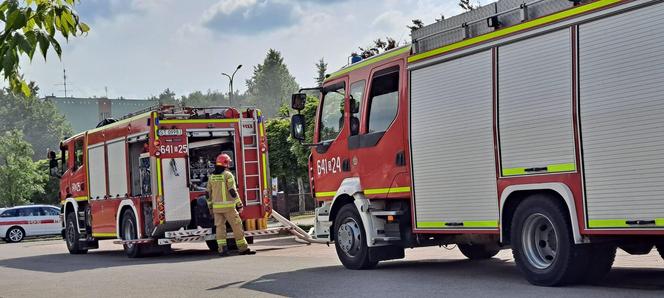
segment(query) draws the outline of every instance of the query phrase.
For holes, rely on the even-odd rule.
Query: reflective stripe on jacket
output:
[[[212,204],[212,209],[233,208],[238,208],[243,206],[237,190],[235,179],[233,175],[230,171],[226,170],[221,174],[214,174],[209,177],[207,186],[208,198],[208,202]],[[238,195],[237,198],[233,199],[230,190],[233,188]]]

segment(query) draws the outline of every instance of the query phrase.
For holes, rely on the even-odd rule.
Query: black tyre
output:
[[[22,241],[25,237],[25,231],[20,227],[14,226],[7,230],[6,235],[5,241],[9,243],[17,243]]]
[[[533,195],[525,200],[516,210],[512,221],[511,240],[516,265],[524,274],[527,280],[534,285],[547,286],[555,286],[573,283],[580,281],[588,263],[586,247],[574,245],[571,226],[567,210],[553,199],[542,195]]]
[[[588,264],[585,269],[586,271],[582,276],[583,281],[590,283],[596,283],[602,280],[610,270],[614,262],[617,248],[612,244],[593,244],[589,245],[586,245],[586,249],[589,250],[587,254],[588,258]]]
[[[123,240],[134,240],[138,239],[137,225],[134,213],[131,209],[127,209],[123,214],[122,218],[121,231],[121,235]],[[143,257],[142,246],[138,244],[124,244],[123,246],[125,252],[129,258],[136,258]]]
[[[65,240],[68,250],[70,254],[85,254],[88,250],[83,248],[81,244],[80,238],[80,234],[77,225],[77,218],[75,212],[70,212],[72,213],[67,214],[66,218],[65,227]]]
[[[457,244],[458,247],[462,254],[471,260],[476,260],[489,259],[497,255],[500,250],[499,246],[496,244]]]
[[[356,207],[352,204],[347,204],[341,208],[334,221],[335,242],[334,241],[337,254],[344,267],[355,270],[368,269],[374,268],[378,263],[378,261],[371,261],[369,254],[369,249],[367,245],[366,236],[362,221]]]

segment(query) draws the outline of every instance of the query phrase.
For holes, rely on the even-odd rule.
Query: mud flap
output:
[[[369,247],[369,257],[370,261],[379,261],[397,259],[403,259],[405,256],[403,248],[399,246],[390,245],[386,246]]]

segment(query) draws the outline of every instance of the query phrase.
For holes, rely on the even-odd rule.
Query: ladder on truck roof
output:
[[[257,110],[253,109],[251,118],[245,118],[240,112],[240,135],[242,167],[243,175],[242,175],[244,191],[244,198],[248,206],[261,204],[261,190],[260,186],[262,185],[261,166],[260,161],[261,155],[258,136],[259,132],[259,121],[262,121],[258,115]],[[246,138],[251,138],[251,143],[246,144]],[[249,186],[248,181],[257,181],[256,185],[252,182]],[[255,160],[253,157],[255,152]]]

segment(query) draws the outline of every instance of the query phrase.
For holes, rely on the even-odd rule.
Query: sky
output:
[[[228,92],[228,79],[222,76],[222,72],[230,73],[240,64],[244,65],[235,75],[234,88],[243,93],[246,89],[245,80],[251,77],[254,66],[262,62],[270,48],[280,51],[291,73],[302,87],[312,86],[316,75],[315,64],[322,57],[328,64],[328,74],[345,65],[350,54],[360,46],[370,45],[373,39],[389,36],[406,43],[410,38],[408,26],[411,19],[422,19],[425,24],[430,24],[443,13],[447,18],[461,12],[456,0],[395,0],[373,1],[343,0],[82,0],[76,7],[81,19],[92,28],[86,36],[62,40],[63,54],[61,59],[51,52],[45,62],[43,57],[35,55],[33,62],[23,58],[21,68],[27,79],[38,83],[41,96],[50,95],[63,96],[63,68],[67,70],[68,95],[77,97],[144,98],[158,94],[168,87],[179,96],[198,90]]]

